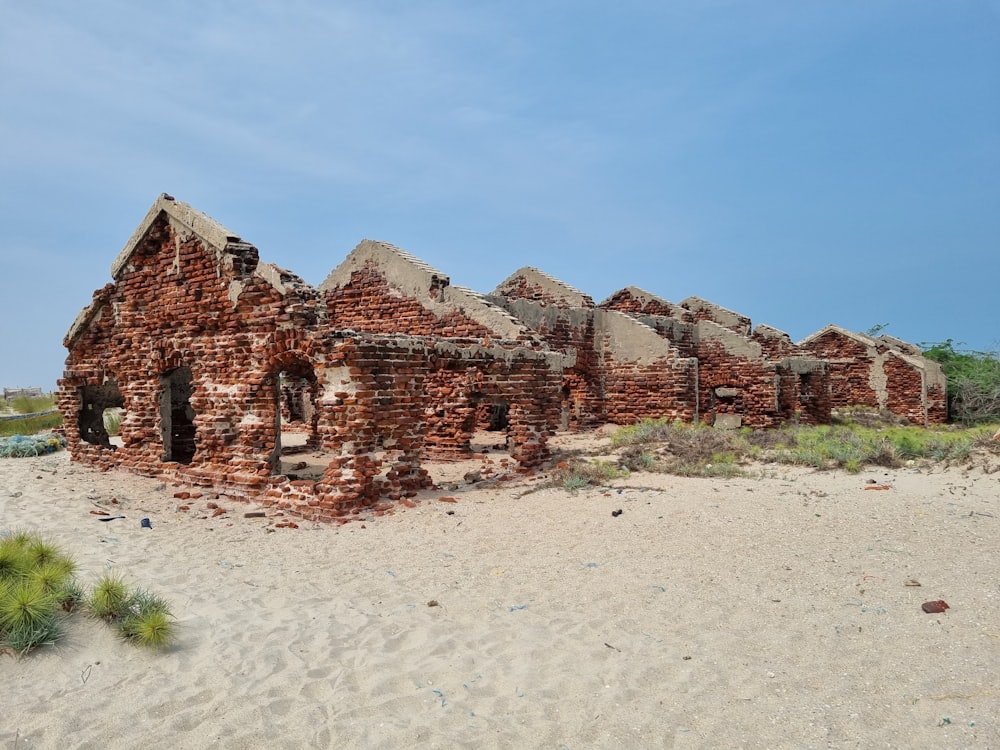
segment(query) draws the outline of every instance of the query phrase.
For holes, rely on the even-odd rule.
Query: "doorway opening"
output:
[[[190,464],[197,450],[196,441],[195,413],[190,401],[194,388],[192,382],[193,376],[189,367],[183,366],[167,372],[160,376],[160,402],[161,436],[163,447],[162,461]]]

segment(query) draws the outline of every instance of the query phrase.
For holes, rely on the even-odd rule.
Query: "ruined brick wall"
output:
[[[687,322],[695,322],[689,310],[663,300],[652,298],[641,298],[628,289],[618,291],[599,306],[603,309],[615,310],[638,317],[643,316],[659,316],[678,319]]]
[[[885,408],[894,414],[905,418],[914,424],[924,425],[926,421],[926,404],[921,397],[923,390],[923,378],[920,370],[901,358],[890,353],[882,362],[886,380],[886,403]]]
[[[487,339],[495,335],[489,328],[456,310],[450,311],[440,316],[430,310],[418,300],[404,295],[398,290],[391,287],[386,278],[375,263],[367,262],[362,269],[352,272],[350,282],[342,286],[324,291],[323,295],[327,305],[329,318],[338,329],[352,329],[360,332],[388,334],[405,334],[419,336],[456,337]]]
[[[601,377],[602,364],[597,353],[593,311],[585,308],[566,308],[519,298],[509,299],[502,296],[491,296],[489,300],[505,309],[524,324],[551,349],[569,355],[563,368],[561,416],[557,424],[566,429],[576,430],[603,423],[606,419],[605,399]]]
[[[585,307],[590,308],[595,307],[592,298],[587,295],[577,295],[574,290],[567,289],[564,291],[560,289],[558,284],[550,284],[536,283],[524,276],[519,275],[509,280],[498,288],[494,293],[509,300],[524,300],[534,302],[544,306],[563,308]]]
[[[689,358],[665,358],[653,363],[617,362],[608,358],[604,363],[602,370],[606,408],[605,419],[611,423],[623,425],[633,424],[644,419],[666,419],[687,422],[694,421],[697,409],[697,361]]]
[[[254,272],[258,262],[255,248],[241,245],[231,248],[232,270],[220,275],[220,252],[193,236],[181,236],[165,217],[155,224],[119,274],[119,279],[97,294],[91,318],[71,346],[63,378],[60,382],[59,405],[66,418],[69,447],[74,457],[104,468],[115,466],[151,473],[164,470],[168,451],[162,432],[162,377],[183,367],[192,371],[189,405],[198,435],[197,450],[185,470],[210,482],[220,474],[259,485],[269,475],[271,455],[265,445],[274,433],[277,419],[276,385],[268,357],[303,341],[299,326],[318,315],[309,296],[282,294]],[[125,409],[120,435],[125,449],[117,451],[84,441],[75,427],[80,417],[82,388],[116,383]]]
[[[811,361],[804,365],[793,360],[783,360],[775,365],[775,371],[778,378],[778,419],[783,422],[794,422],[800,424],[829,424],[831,420],[831,409],[829,367],[827,363],[818,361]]]
[[[806,343],[803,348],[816,358],[826,360],[830,363],[831,404],[835,407],[862,405],[879,408],[878,395],[871,385],[871,370],[873,362],[871,348],[862,343],[832,330]]]
[[[927,387],[926,391],[927,409],[927,424],[945,424],[948,420],[948,406],[946,389],[938,385],[932,385]]]
[[[426,458],[468,458],[478,403],[485,401],[505,403],[509,422],[505,435],[513,458],[524,470],[538,466],[549,456],[547,440],[558,411],[559,373],[544,355],[528,350],[498,351],[483,347],[428,342],[405,336],[339,335],[326,340],[329,347],[320,376],[325,385],[317,406],[321,446],[335,454],[319,482],[276,482],[267,493],[268,500],[289,512],[317,520],[335,520],[361,508],[388,509],[383,499],[393,500],[411,495],[431,481],[420,463]]]
[[[775,426],[780,422],[778,392],[778,380],[774,367],[763,360],[735,356],[718,342],[708,339],[699,343],[697,351],[700,417],[707,424],[713,424],[717,415],[741,416],[742,426],[761,428]]]
[[[919,425],[942,424],[947,420],[947,404],[943,386],[934,377],[928,385],[926,369],[937,366],[929,360],[925,367],[921,367],[921,357],[911,354],[912,346],[901,352],[895,350],[885,341],[868,343],[836,330],[829,330],[802,345],[815,356],[830,362],[832,401],[834,407],[862,405],[885,410]]]
[[[788,334],[766,325],[759,325],[750,336],[750,340],[760,345],[765,358],[776,361],[790,357],[799,357],[810,356],[809,352],[801,348],[791,340]]]
[[[678,304],[690,312],[692,322],[709,321],[728,329],[742,336],[748,337],[751,332],[751,319],[745,316],[696,297],[690,297]]]

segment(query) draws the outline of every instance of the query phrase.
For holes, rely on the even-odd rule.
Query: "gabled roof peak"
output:
[[[525,266],[512,274],[506,279],[494,290],[493,295],[509,297],[511,292],[515,292],[520,282],[539,288],[545,297],[550,297],[559,307],[570,307],[591,308],[595,307],[593,299],[579,290],[547,273],[535,267]]]
[[[111,268],[111,277],[117,280],[122,270],[128,263],[135,251],[159,217],[165,214],[170,221],[186,229],[188,233],[196,235],[220,252],[224,251],[229,244],[244,244],[239,236],[204,213],[166,193],[162,193],[154,203],[113,262]]]

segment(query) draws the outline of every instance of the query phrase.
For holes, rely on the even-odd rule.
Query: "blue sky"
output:
[[[110,281],[110,264],[161,191],[192,204],[257,246],[261,256],[317,284],[364,237],[392,242],[448,274],[453,283],[488,293],[519,266],[534,265],[600,300],[634,284],[673,302],[697,295],[802,338],[831,322],[859,332],[886,323],[886,332],[915,343],[954,340],[974,350],[1000,349],[1000,320],[996,306],[1000,259],[1000,0],[707,0],[591,2],[587,0],[268,1],[0,0],[0,385],[54,387],[66,355],[60,340],[93,291]]]

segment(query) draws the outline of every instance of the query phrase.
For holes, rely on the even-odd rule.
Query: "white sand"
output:
[[[273,529],[277,518],[245,519],[248,506],[228,504],[229,514],[212,519],[204,496],[177,512],[176,487],[158,488],[158,480],[80,468],[61,455],[0,461],[0,529],[35,528],[77,558],[85,584],[110,568],[171,601],[177,618],[177,645],[165,652],[147,652],[118,640],[106,627],[76,614],[59,646],[40,648],[22,659],[1,654],[0,748],[195,748],[411,747],[528,748],[1000,748],[1000,475],[956,469],[870,470],[856,476],[774,467],[767,479],[687,479],[637,473],[608,489],[537,489],[539,481],[421,495],[419,506],[360,524]],[[96,505],[121,508],[127,519],[100,523],[91,512]],[[920,603],[940,598],[952,606],[944,615],[925,615]],[[869,479],[892,489],[865,491]]]

